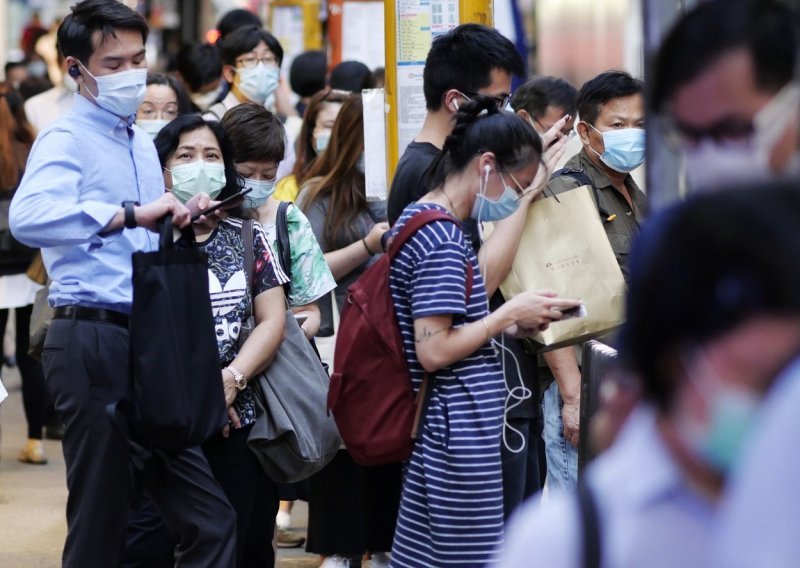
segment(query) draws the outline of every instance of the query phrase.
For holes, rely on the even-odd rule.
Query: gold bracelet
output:
[[[491,334],[489,326],[487,321],[488,317],[488,315],[481,320],[484,326],[486,333],[486,342],[490,342],[491,340]]]

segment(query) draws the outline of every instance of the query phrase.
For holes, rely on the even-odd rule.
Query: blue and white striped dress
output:
[[[421,436],[405,469],[400,510],[391,556],[391,567],[423,568],[484,566],[503,538],[503,503],[500,447],[505,391],[501,367],[494,349],[487,343],[467,358],[435,372],[432,384],[433,388]],[[452,315],[454,327],[480,320],[488,314],[486,291],[474,250],[460,227],[455,222],[437,221],[420,229],[402,248],[391,264],[390,285],[415,391],[420,386],[424,372],[415,354],[414,319],[431,316]],[[412,204],[407,207],[395,226],[397,232],[416,211],[441,207],[433,204]],[[473,286],[468,305],[466,301],[466,262],[473,266]]]

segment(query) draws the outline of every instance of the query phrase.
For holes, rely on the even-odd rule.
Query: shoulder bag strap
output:
[[[291,268],[291,246],[289,234],[287,214],[291,202],[280,202],[276,217],[276,228],[277,240],[279,251],[279,262],[290,283],[292,279]]]
[[[609,215],[608,211],[601,207],[600,203],[598,190],[584,169],[563,168],[556,171],[551,175],[550,180],[563,176],[571,177],[580,183],[581,186],[586,185],[590,186],[602,221],[605,221]]]
[[[241,235],[244,246],[244,264],[247,285],[247,289],[252,297],[252,292],[254,288],[253,283],[254,245],[254,220],[242,220]]]

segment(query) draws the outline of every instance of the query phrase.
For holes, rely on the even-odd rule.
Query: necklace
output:
[[[456,209],[453,203],[443,188],[441,190],[443,194],[447,200],[450,206],[450,212],[453,216],[457,218]]]

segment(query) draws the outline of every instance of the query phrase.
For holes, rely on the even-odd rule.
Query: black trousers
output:
[[[41,440],[49,397],[41,363],[28,355],[29,343],[30,325],[32,306],[15,308],[16,334],[16,357],[22,384],[22,395],[23,405],[28,426],[28,438]],[[9,314],[9,309],[0,310],[0,338],[6,327]]]
[[[63,567],[116,567],[120,565],[124,546],[133,481],[128,442],[110,420],[106,407],[130,396],[131,386],[129,330],[115,324],[59,319],[52,322],[45,342],[42,359],[45,373],[58,411],[66,422],[63,443],[69,493],[67,504],[68,531],[63,556]],[[235,514],[215,480],[199,447],[169,455],[159,454],[159,459],[152,460],[141,479],[145,492],[156,505],[179,542],[175,552],[175,566],[233,566],[235,551]]]
[[[214,476],[221,486],[236,513],[237,520],[236,539],[236,566],[240,568],[272,568],[275,564],[275,554],[272,545],[275,520],[278,509],[277,485],[267,476],[246,444],[252,424],[239,429],[231,429],[227,439],[218,433],[202,445],[202,450],[207,458]],[[124,568],[166,568],[171,566],[171,553],[175,546],[175,535],[171,534],[153,500],[146,499],[130,513],[128,534],[124,560]]]
[[[505,442],[501,441],[501,449],[504,499],[504,518],[508,519],[518,506],[541,489],[539,461],[539,442],[542,430],[541,422],[538,418],[508,418],[508,425],[515,430],[506,429],[506,439],[511,449],[507,448]]]

